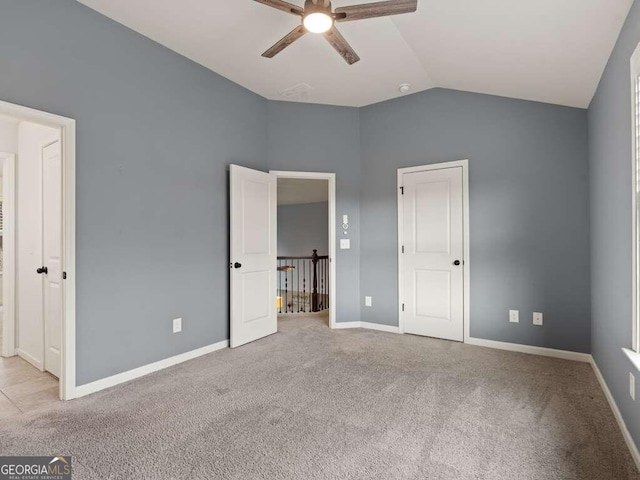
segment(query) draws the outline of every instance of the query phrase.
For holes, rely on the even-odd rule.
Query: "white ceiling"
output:
[[[277,201],[278,205],[287,205],[304,204],[324,202],[328,201],[328,180],[301,179],[279,178],[277,182]]]
[[[261,53],[299,24],[299,18],[250,0],[78,0],[94,9],[269,99],[351,106],[363,106],[399,96],[398,86],[406,82],[412,85],[411,93],[435,87],[442,87],[579,107],[588,107],[633,0],[419,0],[417,13],[343,23],[337,26],[362,59],[349,67],[321,36],[309,33],[272,59],[261,58]],[[333,0],[334,7],[371,2],[360,0]],[[288,0],[302,7],[304,0]]]

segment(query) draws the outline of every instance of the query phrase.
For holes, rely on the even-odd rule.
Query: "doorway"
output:
[[[0,101],[0,118],[9,119],[14,128],[4,130],[2,150],[10,150],[0,156],[2,163],[1,235],[2,277],[2,352],[3,372],[19,381],[34,381],[45,386],[53,381],[54,386],[49,388],[54,399],[72,399],[75,394],[75,121],[63,117]],[[38,401],[47,400],[42,395]]]
[[[329,230],[328,181],[321,179],[291,178],[282,177],[277,179],[277,272],[277,301],[279,318],[309,315],[313,314],[329,324],[330,293],[329,272]]]
[[[326,181],[328,193],[328,242],[327,269],[328,297],[310,296],[311,302],[329,301],[329,328],[335,328],[336,296],[335,235],[335,173],[323,173],[274,171],[268,173],[235,165],[230,165],[230,346],[234,348],[277,332],[277,317],[283,301],[277,282],[278,275],[277,244],[277,183],[279,179],[305,179]]]
[[[468,191],[468,161],[462,161],[398,169],[398,252],[399,324],[401,332],[463,342],[469,331],[469,284]]]
[[[313,227],[308,226],[308,221],[298,221],[302,228],[314,229],[312,233],[308,231],[304,238],[300,237],[296,243],[300,244],[301,252],[311,249],[310,255],[299,255],[307,258],[297,259],[287,259],[286,255],[291,251],[292,242],[283,242],[278,238],[278,257],[285,257],[278,267],[291,266],[297,267],[284,272],[279,271],[279,285],[276,306],[279,313],[306,313],[302,309],[313,312],[328,311],[328,328],[335,329],[336,317],[336,222],[336,206],[335,173],[276,171],[270,171],[277,179],[278,193],[286,197],[283,202],[278,198],[279,205],[286,208],[286,204],[299,205],[312,204],[312,207],[300,207],[319,218],[320,223],[325,222],[326,230],[320,225]],[[312,242],[325,232],[327,236],[327,255],[321,255],[321,251],[313,252],[314,248],[309,248]],[[277,218],[278,234],[291,232],[286,226],[287,218],[282,218]],[[294,294],[287,296],[287,272],[293,282],[289,290]],[[300,266],[302,270],[303,281],[300,287]],[[297,211],[297,215],[304,215],[304,212]]]

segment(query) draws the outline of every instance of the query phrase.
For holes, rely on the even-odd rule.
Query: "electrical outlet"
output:
[[[182,318],[175,318],[177,319],[173,319],[173,333],[178,333],[182,331]]]
[[[519,323],[519,311],[517,310],[510,310],[509,313],[509,322],[514,323]]]
[[[340,239],[340,249],[350,249],[350,239]]]
[[[635,400],[635,378],[633,374],[633,373],[630,372],[630,379],[629,377],[630,383],[630,387],[629,385],[630,391],[630,395],[633,400]]]
[[[542,326],[543,324],[543,314],[539,312],[534,312],[533,315],[533,325]]]
[[[372,297],[370,296],[365,296],[365,306],[370,307],[372,306]]]

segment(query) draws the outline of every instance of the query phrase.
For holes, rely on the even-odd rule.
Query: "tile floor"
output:
[[[0,357],[0,419],[7,419],[44,408],[50,408],[59,402],[59,386],[58,379],[49,373],[40,371],[18,356],[6,358]]]

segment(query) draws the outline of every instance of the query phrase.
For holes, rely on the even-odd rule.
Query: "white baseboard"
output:
[[[43,363],[31,355],[24,351],[19,348],[16,348],[15,351],[18,356],[32,365],[36,368],[41,371],[44,371]]]
[[[336,322],[334,325],[334,329],[343,329],[360,328],[361,324],[361,322],[357,321],[355,322]]]
[[[604,393],[613,412],[615,418],[623,435],[625,441],[630,451],[632,457],[638,469],[640,470],[640,453],[628,429],[620,411],[609,389],[607,384],[594,359],[592,358],[590,362],[594,371],[596,377]]]
[[[165,359],[140,367],[102,379],[83,385],[76,387],[72,398],[79,398],[105,389],[149,374],[169,367],[228,347],[230,342],[226,340]]]
[[[376,330],[391,333],[399,333],[399,327],[366,322],[343,322],[342,323],[336,322],[334,328],[335,329],[343,329],[362,328]]]
[[[592,358],[590,354],[570,351],[560,350],[550,348],[517,344],[469,337],[464,340],[466,344],[503,350],[563,359],[590,363]]]
[[[381,331],[391,333],[399,333],[399,327],[366,322],[360,322],[360,327],[363,328]]]

